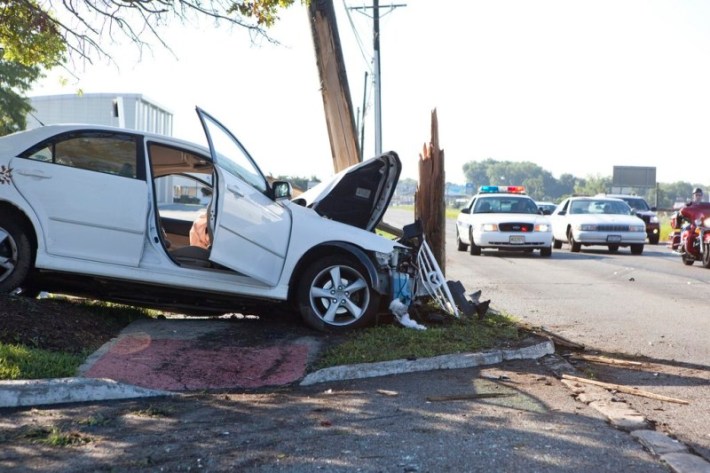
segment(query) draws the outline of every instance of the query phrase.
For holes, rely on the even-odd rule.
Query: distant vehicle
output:
[[[617,252],[620,247],[630,247],[631,253],[637,255],[642,254],[646,239],[645,224],[623,200],[607,197],[571,197],[564,200],[557,208],[550,218],[554,237],[553,247],[558,250],[565,243],[569,243],[571,252],[579,252],[582,246],[607,246],[610,252]]]
[[[658,244],[660,237],[660,224],[656,212],[656,208],[649,205],[644,198],[635,195],[615,194],[601,194],[597,196],[603,196],[621,199],[627,203],[634,211],[638,217],[642,219],[645,223],[648,240],[650,244]]]
[[[526,195],[524,186],[481,186],[479,191],[461,211],[457,219],[456,226],[458,251],[468,250],[471,255],[480,255],[482,249],[495,249],[513,251],[528,251],[539,250],[542,257],[550,257],[552,250],[552,236],[549,218],[541,214],[535,201]]]
[[[550,215],[553,213],[557,206],[557,204],[550,202],[536,202],[538,208],[542,211],[543,215]]]

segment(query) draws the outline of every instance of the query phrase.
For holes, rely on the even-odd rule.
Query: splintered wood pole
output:
[[[422,152],[419,157],[419,175],[418,186],[415,197],[415,219],[420,219],[422,223],[425,237],[441,270],[445,275],[445,186],[444,151],[439,148],[438,131],[438,122],[436,109],[433,109],[431,117],[431,138],[429,144],[424,144]]]

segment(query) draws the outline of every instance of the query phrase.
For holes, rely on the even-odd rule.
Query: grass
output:
[[[403,328],[397,325],[383,325],[356,332],[345,342],[326,351],[314,368],[318,369],[347,364],[367,363],[400,359],[415,359],[447,354],[471,352],[492,348],[502,343],[517,341],[520,337],[519,330],[514,319],[507,315],[497,314],[490,311],[488,316],[481,320],[474,318],[451,319],[440,326],[431,325],[424,331]]]
[[[29,341],[22,343],[0,343],[0,380],[38,379],[70,377],[75,376],[79,367],[98,346],[92,347],[86,347],[79,353],[70,353],[43,349],[28,345]],[[108,302],[72,299],[66,302],[74,304],[88,311],[98,319],[102,319],[115,324],[117,320],[124,325],[138,319],[149,317],[156,317],[161,313],[157,311],[137,308]]]
[[[14,345],[0,344],[0,380],[34,379],[49,378],[73,377],[77,369],[89,354],[83,355],[71,354],[54,352],[20,345]]]

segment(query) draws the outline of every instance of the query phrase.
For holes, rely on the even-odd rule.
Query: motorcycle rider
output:
[[[698,203],[702,202],[703,196],[703,191],[700,187],[696,187],[693,191],[692,199],[690,203],[688,203],[688,205],[692,205],[694,203]]]
[[[703,199],[703,190],[697,186],[693,191],[691,199],[685,206],[677,211],[674,217],[675,221],[675,228],[681,228],[681,233],[691,224],[691,217],[685,215],[684,210],[693,205],[702,203]],[[699,243],[696,239],[689,239],[681,238],[680,244],[678,247],[678,253],[690,252],[690,246]]]

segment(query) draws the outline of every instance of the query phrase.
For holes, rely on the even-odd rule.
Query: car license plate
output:
[[[525,242],[525,238],[524,236],[514,235],[509,237],[509,243],[512,244],[524,244]]]
[[[620,235],[608,235],[607,238],[607,242],[613,243],[620,242],[621,242],[621,238],[622,239]]]

